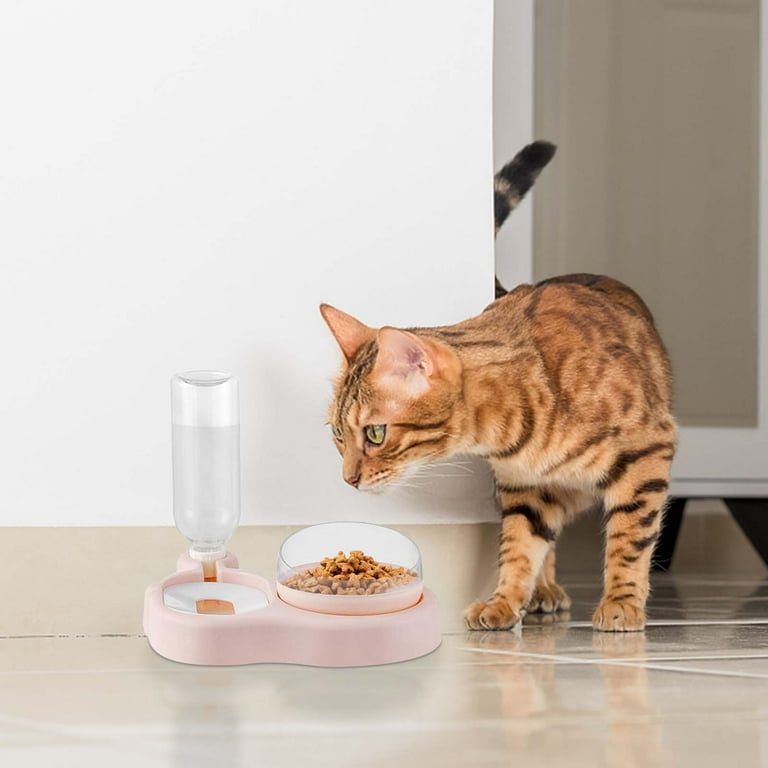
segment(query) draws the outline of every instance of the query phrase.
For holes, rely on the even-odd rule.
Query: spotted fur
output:
[[[414,329],[372,328],[326,304],[320,310],[344,352],[345,362],[329,412],[346,481],[362,490],[378,491],[404,477],[413,467],[456,455],[480,455],[489,462],[495,475],[502,518],[498,582],[492,597],[469,606],[464,618],[471,629],[506,629],[516,625],[526,610],[552,611],[569,607],[570,600],[555,580],[555,543],[565,523],[599,503],[605,511],[606,541],[603,596],[592,618],[595,629],[620,631],[644,628],[650,562],[662,521],[676,441],[676,425],[671,413],[672,386],[669,360],[648,308],[630,288],[606,276],[575,274],[517,287],[474,317],[452,326]],[[383,444],[371,445],[364,428],[368,425],[386,425]]]

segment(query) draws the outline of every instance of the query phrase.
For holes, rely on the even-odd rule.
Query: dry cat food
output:
[[[378,594],[408,584],[417,578],[417,573],[403,567],[379,563],[372,557],[359,550],[351,550],[348,558],[342,550],[333,558],[324,558],[317,567],[292,576],[283,582],[285,586],[305,592],[344,595],[365,595]]]

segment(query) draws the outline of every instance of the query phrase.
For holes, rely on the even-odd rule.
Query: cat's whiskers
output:
[[[464,474],[469,475],[473,474],[475,470],[473,468],[471,464],[467,462],[441,462],[437,465],[439,468],[456,469],[460,469]]]
[[[431,458],[426,458],[413,465],[411,465],[416,473],[421,474],[427,471],[431,477],[455,477],[460,475],[452,472],[445,473],[441,473],[434,471],[443,469],[450,470],[454,469],[461,470],[461,474],[468,475],[473,474],[474,470],[469,463],[459,460],[455,461],[437,460],[434,464]]]
[[[399,478],[391,482],[392,487],[402,488],[405,487],[416,489],[420,489],[422,486],[418,480],[418,476],[413,475],[406,478]]]
[[[412,488],[426,493],[430,493],[428,481],[434,479],[454,479],[466,476],[473,473],[473,469],[467,463],[460,461],[433,463],[433,459],[440,454],[433,454],[421,458],[404,468],[400,474],[388,483],[391,487],[404,488]],[[436,471],[443,469],[450,470],[446,472]],[[452,469],[461,470],[457,472],[450,471]]]

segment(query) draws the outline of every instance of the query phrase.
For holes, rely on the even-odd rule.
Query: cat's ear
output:
[[[429,388],[429,378],[436,371],[436,361],[435,354],[428,342],[412,333],[389,327],[383,327],[378,331],[377,338],[379,350],[372,375],[380,381],[388,380],[388,382],[404,389],[408,395],[414,397],[420,395]]]
[[[339,345],[348,363],[352,360],[362,345],[376,337],[376,330],[365,325],[353,317],[327,304],[320,304],[320,312]]]

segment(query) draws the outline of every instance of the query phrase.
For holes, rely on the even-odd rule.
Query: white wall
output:
[[[534,138],[553,140],[548,136],[533,136],[534,91],[533,84],[534,38],[534,1],[497,0],[494,4],[493,150],[494,171],[498,170],[513,158],[520,149]],[[533,219],[532,200],[536,187],[510,216],[498,235],[495,250],[496,275],[507,289],[532,280]]]
[[[491,174],[491,73],[492,9],[490,0],[282,0],[278,2],[139,2],[125,4],[39,0],[4,8],[0,32],[0,298],[0,523],[6,525],[130,525],[171,523],[169,377],[175,372],[199,367],[231,370],[241,377],[243,523],[307,522],[348,517],[386,522],[486,518],[492,514],[486,474],[434,481],[427,492],[369,498],[346,487],[324,420],[339,355],[316,309],[319,301],[331,302],[371,324],[447,324],[479,311],[492,293]]]

